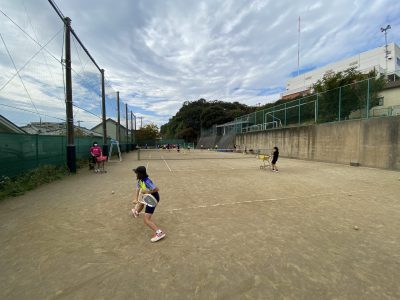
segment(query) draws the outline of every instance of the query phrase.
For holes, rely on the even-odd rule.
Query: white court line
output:
[[[207,171],[223,171],[240,170],[254,170],[254,166],[253,168],[217,168],[209,169],[211,168],[205,169],[198,169],[200,168],[192,169],[174,169],[174,172],[190,172]]]
[[[147,172],[148,171],[149,161],[147,161],[146,168]]]
[[[161,157],[165,163],[168,168],[170,172],[172,172],[171,168],[169,166],[163,156],[161,156]]]
[[[268,202],[284,200],[296,199],[307,198],[313,198],[317,197],[334,195],[341,194],[345,194],[348,196],[352,195],[358,192],[367,191],[365,190],[357,190],[359,191],[352,192],[346,191],[348,192],[341,191],[333,193],[315,194],[304,196],[285,197],[281,198],[271,198],[263,199],[249,200],[233,202],[222,203],[218,203],[207,205],[201,205],[189,207],[171,209],[163,212],[171,213],[179,211],[187,210],[192,209],[207,208],[211,207],[226,206],[250,203],[264,202]]]

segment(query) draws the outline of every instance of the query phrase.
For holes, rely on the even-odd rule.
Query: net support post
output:
[[[140,161],[140,148],[138,148],[137,153],[137,160]]]
[[[125,146],[126,152],[129,152],[129,132],[128,119],[129,121],[128,116],[128,106],[125,102],[125,121],[126,125],[125,123],[126,129],[125,136],[126,142]]]
[[[103,153],[108,153],[107,134],[106,115],[105,93],[105,89],[104,72],[105,72],[104,69],[101,69],[101,77],[102,97],[102,121],[103,141]]]
[[[67,145],[67,164],[68,168],[71,173],[76,173],[76,155],[74,141],[74,135],[73,112],[73,100],[72,93],[71,54],[70,40],[71,28],[71,19],[67,17],[64,19],[65,29],[65,70],[66,68],[65,79],[66,85],[65,90],[66,100],[65,98],[66,108],[66,123]]]

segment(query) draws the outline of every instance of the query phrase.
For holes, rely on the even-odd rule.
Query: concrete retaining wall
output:
[[[400,170],[400,116],[392,117],[357,120],[298,127],[279,129],[261,132],[240,134],[236,136],[236,143],[242,149],[246,148],[261,149],[272,149],[275,145],[279,148],[281,156],[293,158],[348,164],[355,162],[363,166]]]

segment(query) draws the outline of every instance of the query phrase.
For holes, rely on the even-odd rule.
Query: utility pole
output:
[[[67,165],[71,173],[76,173],[76,151],[74,143],[74,133],[73,110],[72,88],[71,63],[71,49],[70,45],[71,25],[71,19],[67,17],[64,18],[65,30],[65,62],[66,72],[65,76],[66,84],[66,106],[67,146]]]
[[[387,80],[388,59],[388,52],[387,35],[387,30],[391,29],[391,26],[389,25],[388,24],[385,28],[381,27],[381,32],[384,32],[385,38],[385,76]]]
[[[142,116],[138,118],[140,118],[140,130],[142,128],[142,124],[143,118]]]

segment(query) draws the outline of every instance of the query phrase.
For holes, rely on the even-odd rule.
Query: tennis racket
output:
[[[140,193],[139,198],[139,202],[146,205],[150,207],[156,207],[158,203],[158,202],[155,197],[150,194],[144,194]]]

